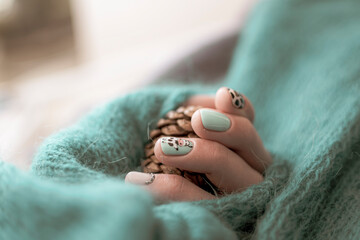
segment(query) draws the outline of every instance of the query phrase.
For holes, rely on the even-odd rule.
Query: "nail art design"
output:
[[[156,177],[157,176],[153,173],[134,172],[133,172],[130,172],[126,177],[126,181],[134,184],[141,185],[148,185],[153,183]]]
[[[230,94],[232,99],[232,103],[235,108],[242,109],[245,105],[245,101],[242,95],[240,94],[236,91],[232,89],[228,88],[228,90]]]
[[[161,139],[161,146],[162,150],[165,155],[184,155],[188,153],[192,150],[193,146],[193,144],[190,140],[182,139],[174,137],[164,137],[162,138]]]
[[[203,125],[207,130],[220,131],[225,131],[229,129],[231,125],[231,122],[229,118],[225,115],[216,111],[208,109],[202,109],[200,110],[201,120]]]
[[[145,185],[148,185],[154,182],[156,175],[153,173],[148,173],[151,175],[151,179],[146,181],[145,180]]]

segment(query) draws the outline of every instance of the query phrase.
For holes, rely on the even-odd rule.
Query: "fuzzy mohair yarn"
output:
[[[24,173],[5,163],[0,162],[0,239],[140,239],[338,239],[360,239],[360,139],[360,30],[360,2],[356,0],[330,0],[324,1],[302,0],[270,0],[260,2],[253,12],[242,33],[228,74],[224,80],[217,85],[205,86],[201,83],[151,86],[137,92],[131,93],[95,110],[73,126],[58,133],[46,140],[34,159],[30,173]],[[139,168],[147,138],[148,123],[155,122],[170,110],[174,109],[191,95],[198,93],[214,93],[219,86],[228,86],[245,94],[252,102],[256,110],[255,125],[267,148],[273,155],[274,163],[267,169],[264,182],[249,188],[241,193],[233,194],[214,200],[196,202],[156,204],[149,194],[136,186],[125,184],[122,179],[125,173]]]

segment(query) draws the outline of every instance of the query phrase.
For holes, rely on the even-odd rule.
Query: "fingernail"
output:
[[[189,140],[185,139],[178,138],[174,137],[164,137],[162,138],[161,139],[161,146],[162,150],[165,155],[184,155],[190,152],[193,148],[193,142]]]
[[[201,109],[200,112],[202,123],[205,128],[209,130],[220,131],[225,131],[230,128],[230,123],[231,125],[230,119],[225,115],[215,111],[207,109]]]
[[[228,88],[229,94],[230,94],[232,99],[232,103],[233,107],[237,108],[238,109],[242,109],[245,105],[245,101],[243,96],[236,91],[230,88]]]
[[[126,182],[129,182],[135,184],[142,185],[146,185],[151,184],[154,180],[156,175],[154,174],[145,173],[137,172],[129,172],[126,176]]]

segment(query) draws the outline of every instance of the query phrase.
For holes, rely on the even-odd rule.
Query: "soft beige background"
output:
[[[64,24],[60,27],[47,29],[27,36],[27,41],[15,41],[8,45],[3,44],[0,37],[0,155],[3,160],[10,162],[23,169],[27,169],[35,150],[46,136],[73,123],[78,118],[95,106],[145,85],[180,60],[186,58],[199,47],[238,32],[249,9],[254,1],[176,0],[171,1],[159,0],[150,1],[140,0],[105,1],[91,0],[74,0],[70,2],[71,16],[71,27]]]

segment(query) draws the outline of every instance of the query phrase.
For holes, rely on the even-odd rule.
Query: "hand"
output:
[[[249,100],[244,95],[239,95],[233,90],[223,87],[218,90],[215,97],[198,95],[190,98],[184,105],[198,105],[206,107],[195,112],[191,122],[193,130],[201,138],[191,138],[173,139],[165,138],[159,139],[155,145],[154,151],[157,158],[167,165],[194,172],[204,173],[210,181],[225,193],[239,192],[254,184],[260,183],[263,179],[262,173],[271,162],[271,157],[264,147],[261,140],[252,123],[254,119],[254,110]],[[151,181],[151,174],[131,172],[126,176],[126,182],[140,184],[161,200],[190,201],[215,198],[215,196],[205,191],[181,176],[170,174],[156,174]],[[150,184],[145,184],[146,180]]]

